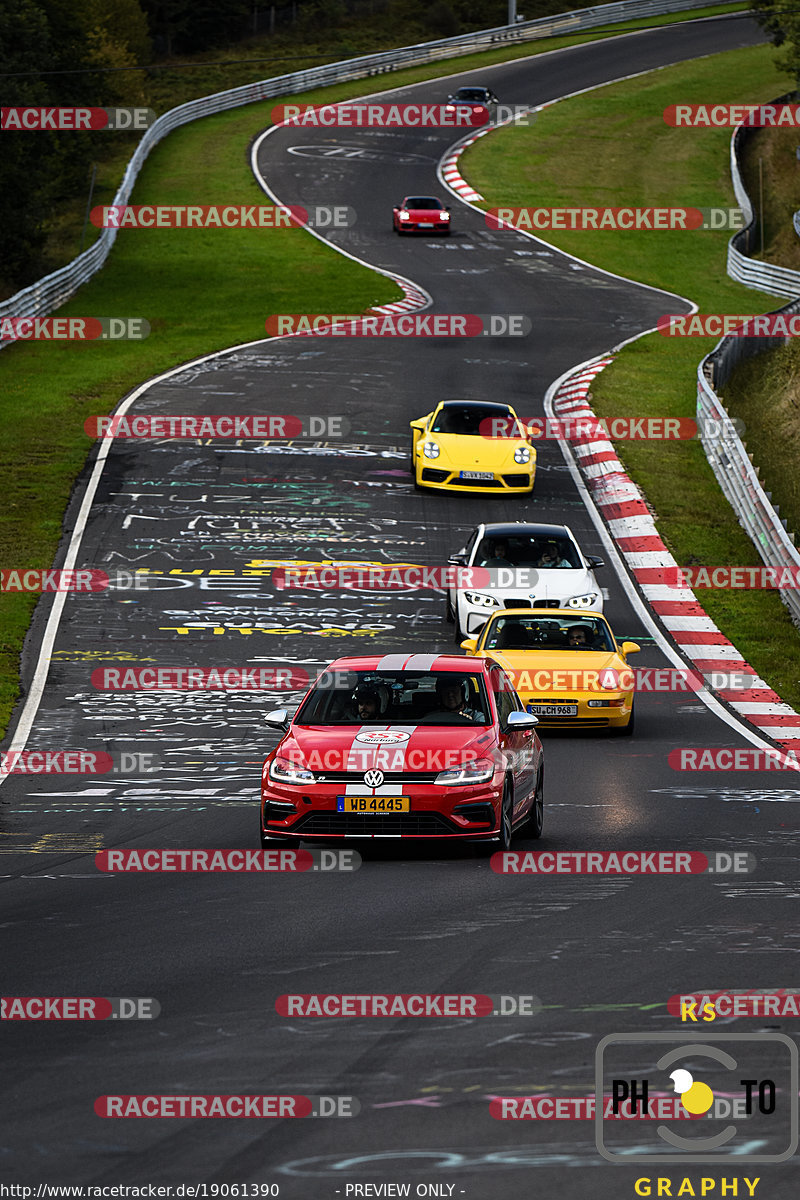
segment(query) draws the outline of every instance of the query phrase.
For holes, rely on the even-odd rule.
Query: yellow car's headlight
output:
[[[424,456],[430,459],[435,459],[439,457],[440,453],[440,447],[435,442],[429,441],[425,441],[423,448],[423,452]]]

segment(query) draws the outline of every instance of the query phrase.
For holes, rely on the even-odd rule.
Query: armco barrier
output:
[[[496,47],[503,43],[522,42],[626,21],[726,3],[726,0],[621,0],[612,3],[404,48],[369,55],[296,72],[204,97],[173,108],[156,120],[144,134],[128,164],[113,205],[127,205],[139,171],[150,151],[171,131],[194,120],[262,100],[380,74]],[[105,229],[90,249],[62,268],[34,283],[0,304],[0,317],[44,316],[68,300],[103,265],[113,245],[117,230]]]
[[[800,555],[789,532],[759,481],[745,446],[731,425],[726,411],[715,390],[723,388],[737,365],[745,360],[786,344],[786,337],[729,337],[722,339],[698,367],[697,414],[705,454],[721,488],[766,565],[800,567]],[[800,297],[800,273],[764,263],[756,263],[744,256],[754,241],[756,223],[752,205],[741,179],[738,158],[743,139],[751,131],[739,126],[731,138],[731,174],[737,201],[748,219],[748,226],[730,238],[728,256],[728,275],[747,285],[772,294]],[[781,589],[781,598],[788,607],[794,624],[800,627],[800,590]],[[794,299],[777,312],[800,313],[800,299]],[[717,426],[708,427],[708,421],[719,422]],[[775,104],[787,101],[789,97],[781,97]]]
[[[727,273],[738,282],[771,295],[793,299],[800,296],[800,272],[753,260],[749,256],[753,251],[756,242],[757,224],[752,204],[743,184],[739,167],[739,158],[745,139],[753,132],[751,128],[740,126],[735,129],[731,139],[730,152],[730,166],[732,181],[738,205],[743,210],[747,223],[746,227],[733,235],[729,241],[728,250]],[[770,103],[777,104],[788,102],[792,97],[785,95]]]
[[[738,434],[730,426],[727,412],[705,375],[717,350],[700,363],[698,370],[697,418],[700,426],[704,450],[720,487],[736,513],[740,523],[752,540],[763,562],[768,566],[800,568],[800,555],[787,529],[760,483],[755,469]],[[800,592],[796,589],[781,589],[781,597],[789,609],[793,622],[800,628]],[[738,357],[738,361],[769,348],[771,343],[783,344],[785,339],[741,338],[740,343],[763,343],[749,350],[744,345]],[[733,358],[721,369],[718,361],[713,368],[718,387],[727,378],[733,365]],[[717,428],[728,432],[711,433],[707,426],[710,421],[719,422]],[[800,305],[794,304],[781,311],[800,311]],[[725,350],[721,342],[718,350]]]

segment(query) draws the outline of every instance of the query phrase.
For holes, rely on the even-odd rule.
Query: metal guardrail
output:
[[[724,387],[734,370],[742,361],[787,344],[788,337],[728,337],[722,339],[698,366],[697,417],[704,451],[721,488],[766,566],[800,568],[800,553],[794,544],[794,534],[789,532],[776,507],[758,479],[758,472],[715,389]],[[756,225],[752,205],[741,179],[738,158],[743,138],[748,131],[739,126],[731,139],[731,174],[738,204],[748,217],[748,226],[729,240],[728,273],[741,282],[772,294],[800,296],[800,273],[747,259],[742,252],[750,248]],[[781,598],[789,610],[793,623],[800,628],[800,590],[781,589]],[[800,298],[795,298],[776,312],[800,313]]]
[[[757,236],[757,222],[752,204],[742,181],[739,166],[739,158],[744,140],[752,132],[752,128],[740,126],[735,129],[731,139],[730,152],[730,166],[732,181],[738,205],[743,210],[747,223],[746,227],[732,236],[728,245],[727,274],[735,280],[744,285],[777,297],[792,298],[800,296],[800,272],[751,259]],[[787,102],[791,97],[783,96],[769,103],[778,104]]]
[[[292,73],[200,98],[167,111],[144,133],[126,169],[112,205],[127,205],[140,168],[151,150],[170,132],[196,119],[262,100],[371,76],[492,48],[499,44],[530,41],[567,32],[576,32],[608,24],[722,4],[730,0],[622,0],[612,3],[436,41],[360,57]],[[104,230],[91,248],[62,268],[37,281],[0,304],[0,318],[45,316],[66,301],[104,265],[116,238],[116,229]]]
[[[757,472],[723,405],[703,371],[713,353],[699,365],[698,371],[697,415],[704,451],[723,492],[737,515],[739,522],[753,542],[763,562],[768,566],[800,568],[800,554],[784,522],[759,481]],[[796,589],[781,589],[781,598],[788,607],[793,623],[800,628],[800,591]],[[742,342],[782,342],[786,339],[741,338]],[[716,431],[707,424],[712,421],[718,423]],[[800,306],[789,306],[796,312]]]

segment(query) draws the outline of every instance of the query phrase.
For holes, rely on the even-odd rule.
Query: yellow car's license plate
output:
[[[557,717],[566,716],[577,716],[578,712],[578,708],[577,704],[527,704],[527,711],[533,715],[546,717],[549,716]]]
[[[410,812],[410,801],[409,797],[393,796],[348,796],[337,796],[337,811],[349,813],[382,814],[389,813]]]

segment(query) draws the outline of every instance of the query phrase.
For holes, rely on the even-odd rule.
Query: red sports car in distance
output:
[[[436,197],[413,196],[404,198],[401,204],[393,209],[393,230],[399,234],[414,231],[441,233],[447,236],[450,231],[450,210]]]
[[[285,735],[265,760],[262,773],[261,840],[263,846],[300,841],[385,838],[464,840],[481,842],[491,850],[508,850],[513,835],[524,828],[526,837],[539,838],[543,827],[543,748],[535,730],[536,718],[525,712],[508,675],[494,660],[447,655],[402,653],[383,656],[342,658],[332,663],[315,682],[292,719],[283,708],[266,714],[266,723]]]

